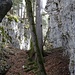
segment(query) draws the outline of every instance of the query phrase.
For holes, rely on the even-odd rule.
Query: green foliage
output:
[[[25,29],[29,29],[30,27],[28,23],[26,26],[25,24]]]
[[[19,22],[19,17],[15,15],[9,14],[11,15],[7,15],[6,18],[10,21],[16,20],[15,21],[15,22]]]

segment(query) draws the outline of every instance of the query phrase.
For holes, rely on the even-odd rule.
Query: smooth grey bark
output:
[[[43,41],[42,28],[42,20],[41,9],[41,5],[40,1],[42,0],[36,0],[36,29],[38,41],[39,47],[41,51],[42,55],[43,53]]]
[[[33,45],[34,45],[34,48],[36,51],[38,64],[40,73],[40,75],[47,75],[45,70],[43,62],[42,55],[40,51],[40,48],[39,48],[37,36],[35,27],[33,14],[32,9],[31,0],[25,0],[26,4],[26,6],[28,18],[30,25],[31,32]]]

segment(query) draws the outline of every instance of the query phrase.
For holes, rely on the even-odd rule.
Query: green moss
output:
[[[28,23],[26,26],[25,24],[25,29],[29,29],[30,27]]]
[[[10,21],[16,20],[15,21],[15,22],[19,22],[19,20],[18,16],[10,14],[11,15],[7,15],[6,18]]]
[[[28,19],[30,24],[31,31],[33,32],[34,35],[32,35],[32,37],[34,40],[33,42],[35,44],[36,52],[37,53],[37,58],[36,58],[38,62],[37,63],[39,67],[40,73],[39,75],[42,75],[43,74],[43,75],[47,75],[45,70],[45,71],[44,64],[43,64],[43,57],[40,49],[38,44],[38,39],[37,39],[36,28],[35,28],[35,24],[34,24],[34,17],[33,17],[32,4],[31,4],[31,0],[25,0],[26,1],[27,15],[28,16]],[[34,37],[34,38],[33,37]],[[35,42],[34,42],[35,41]]]
[[[8,35],[8,32],[7,34],[3,27],[0,27],[0,29],[3,39],[2,37],[2,42],[6,42],[7,38],[11,43],[12,38]]]

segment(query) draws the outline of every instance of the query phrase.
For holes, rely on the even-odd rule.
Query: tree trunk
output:
[[[42,55],[40,51],[40,48],[39,48],[37,36],[35,27],[33,14],[32,9],[31,0],[25,0],[26,2],[26,6],[28,18],[30,25],[31,32],[33,44],[34,46],[34,48],[36,51],[38,64],[40,73],[40,75],[47,75],[45,70],[43,62]]]
[[[40,0],[36,0],[36,29],[38,41],[39,46],[42,56],[43,54],[43,41],[42,28],[42,17],[41,13],[41,9],[40,5],[41,7],[40,3],[41,5]]]

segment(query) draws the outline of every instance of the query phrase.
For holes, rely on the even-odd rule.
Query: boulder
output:
[[[12,5],[12,0],[0,0],[0,22],[2,22],[2,20],[10,9],[11,9]]]

